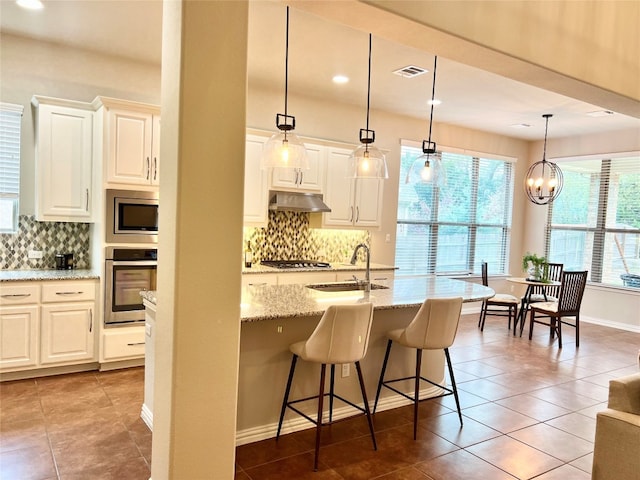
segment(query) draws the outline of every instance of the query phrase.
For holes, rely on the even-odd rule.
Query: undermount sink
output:
[[[320,291],[327,292],[337,292],[365,290],[365,284],[361,283],[353,282],[335,282],[333,283],[311,284],[305,286],[308,288]],[[373,282],[370,286],[371,290],[380,289],[388,289],[389,287],[379,284],[373,284]]]

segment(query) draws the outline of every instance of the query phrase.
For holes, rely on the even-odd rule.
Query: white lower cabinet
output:
[[[102,334],[102,346],[100,358],[100,363],[115,361],[127,360],[145,357],[145,325],[130,327],[121,327],[105,329]]]
[[[41,349],[41,364],[63,363],[94,360],[94,337],[95,323],[93,302],[76,302],[70,303],[43,305],[42,310]]]
[[[2,373],[52,367],[96,362],[96,330],[98,326],[95,304],[97,281],[81,281],[37,282],[19,282],[3,285],[0,295],[0,369]]]
[[[334,271],[330,271],[326,272],[295,272],[278,275],[278,284],[282,285],[287,284],[310,284],[319,283],[334,282],[336,278],[336,275]]]
[[[242,287],[249,286],[271,285],[275,285],[279,282],[276,274],[267,273],[265,274],[246,274],[242,275]]]
[[[0,307],[0,371],[26,367],[35,367],[38,362],[38,325],[39,321],[38,306],[34,305],[27,305],[23,306]]]

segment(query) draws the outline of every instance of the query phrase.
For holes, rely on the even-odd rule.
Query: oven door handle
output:
[[[157,266],[157,261],[152,260],[146,261],[136,261],[138,260],[130,261],[121,261],[107,260],[111,265],[116,266]]]

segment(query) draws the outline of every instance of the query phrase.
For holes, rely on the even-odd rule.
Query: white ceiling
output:
[[[544,138],[544,113],[554,114],[549,124],[549,138],[554,138],[633,128],[640,129],[640,119],[620,114],[592,118],[587,113],[608,108],[589,104],[446,59],[439,56],[435,96],[443,102],[434,109],[434,121],[476,129],[528,140]],[[161,56],[162,4],[161,0],[43,0],[45,7],[42,11],[26,11],[16,6],[14,0],[0,0],[0,27],[2,31],[159,64]],[[290,14],[289,59],[289,91],[323,99],[350,103],[366,107],[368,34],[292,8]],[[425,119],[426,132],[432,84],[433,55],[424,51],[390,42],[374,36],[372,48],[371,108]],[[284,92],[284,66],[286,5],[277,1],[250,1],[248,74],[250,83]],[[429,73],[409,79],[394,75],[391,71],[413,64],[428,69]],[[335,85],[330,81],[334,74],[345,74],[351,79],[346,85]],[[513,124],[530,124],[531,128],[513,128]]]

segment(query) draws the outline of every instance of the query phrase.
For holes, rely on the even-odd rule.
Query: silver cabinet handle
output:
[[[137,342],[135,343],[127,343],[127,346],[136,346],[143,345],[146,343],[144,342]]]
[[[30,292],[25,294],[4,294],[0,295],[1,297],[6,298],[22,298],[31,296]]]
[[[87,187],[86,192],[86,210],[88,213],[89,209],[89,190]]]
[[[70,291],[66,291],[68,292],[56,292],[56,295],[66,296],[71,295],[79,295],[85,293],[82,291],[74,291],[76,292]]]
[[[154,170],[153,179],[154,181],[157,180],[157,157],[154,157]]]
[[[354,221],[359,222],[359,207],[356,207],[356,220]]]
[[[92,332],[93,322],[93,314],[92,309],[89,309],[89,330],[90,334]]]
[[[353,220],[354,208],[352,205],[350,208],[350,216],[349,221],[352,222]]]
[[[303,171],[299,171],[299,178],[298,185],[302,185],[303,181],[303,177],[304,173]]]
[[[150,176],[150,158],[148,157],[146,158],[147,166],[147,170],[146,179],[149,180]]]

